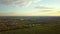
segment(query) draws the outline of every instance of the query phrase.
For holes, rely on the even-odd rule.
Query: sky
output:
[[[60,0],[0,0],[0,16],[60,16]]]

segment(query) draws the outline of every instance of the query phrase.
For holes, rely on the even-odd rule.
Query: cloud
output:
[[[34,8],[41,9],[54,9],[54,8],[43,6],[37,6]]]
[[[10,16],[14,13],[12,12],[7,13],[9,12],[2,12],[4,11],[0,12],[0,16]]]
[[[0,0],[0,4],[7,5],[11,6],[9,5],[13,6],[17,6],[17,5],[21,7],[26,6],[28,6],[32,4],[32,3],[36,3],[42,0]]]
[[[25,12],[27,11],[23,12],[18,11],[12,12],[0,12],[0,16],[60,16],[60,11],[56,10],[41,10],[41,11],[34,9],[36,10],[32,9],[33,10],[29,11]]]
[[[36,12],[45,13],[55,12],[55,10],[58,10],[53,7],[47,6],[43,5],[45,6],[42,5],[40,6],[36,6],[32,8],[40,10]]]
[[[37,11],[42,13],[45,12],[53,12],[55,10],[40,10],[42,11]]]
[[[25,12],[15,12],[11,15],[16,16],[38,16],[49,15],[47,14],[53,12],[53,10],[42,10],[40,11],[35,9],[35,11],[33,8],[33,10]]]

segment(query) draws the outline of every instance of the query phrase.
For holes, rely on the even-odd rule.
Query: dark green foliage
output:
[[[39,25],[41,26],[35,25],[34,27],[26,28],[25,27],[21,29],[12,30],[1,32],[0,33],[3,34],[60,34],[60,25],[56,24],[48,24],[50,25],[44,24],[46,25]]]
[[[50,19],[49,17],[49,19],[45,17],[43,18],[31,18],[33,17],[29,18],[24,17],[22,18],[23,17],[19,18],[13,17],[14,18],[10,17],[9,17],[7,18],[0,18],[0,34],[60,34],[60,19],[59,18],[55,19],[54,17],[54,19],[52,18]]]

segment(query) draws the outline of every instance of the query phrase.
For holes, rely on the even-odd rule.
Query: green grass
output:
[[[35,26],[30,28],[26,28],[20,29],[12,30],[1,32],[0,33],[1,34],[60,34],[60,27],[59,29],[60,26],[58,25],[53,25],[55,26],[52,25],[50,26]]]

